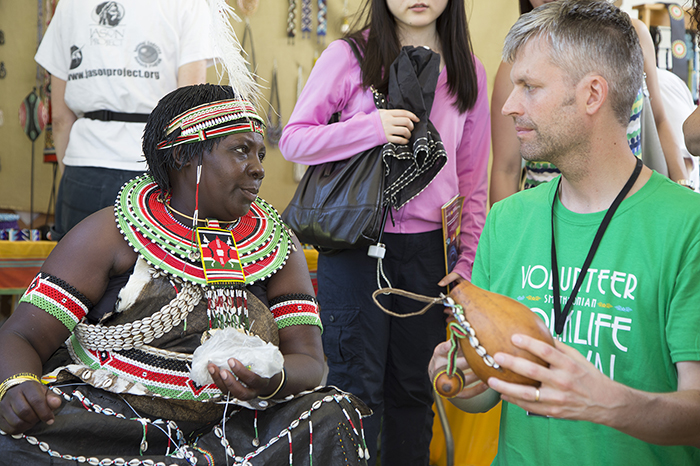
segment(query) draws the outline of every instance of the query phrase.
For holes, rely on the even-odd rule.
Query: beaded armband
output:
[[[33,305],[43,310],[57,319],[62,323],[72,332],[75,327],[86,315],[93,306],[89,299],[69,284],[57,277],[46,273],[40,272],[33,280],[20,300]]]
[[[270,301],[270,309],[279,329],[294,325],[315,325],[323,329],[320,318],[318,304],[316,300],[313,296],[304,294],[290,294],[277,297]]]

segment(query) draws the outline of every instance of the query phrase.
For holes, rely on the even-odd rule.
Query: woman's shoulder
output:
[[[349,40],[343,39],[338,39],[331,42],[325,50],[323,51],[321,56],[331,56],[336,59],[340,59],[344,58],[347,59],[351,58],[355,60],[353,53],[352,48],[348,41]]]

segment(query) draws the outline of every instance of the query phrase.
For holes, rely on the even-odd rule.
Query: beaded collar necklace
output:
[[[128,243],[151,265],[190,282],[203,286],[209,286],[200,258],[192,253],[198,250],[197,238],[192,228],[184,226],[174,219],[159,196],[161,192],[151,176],[143,175],[128,182],[118,196],[115,205],[115,213],[117,225]],[[292,242],[277,211],[259,197],[251,206],[249,212],[230,228],[239,253],[240,264],[245,275],[244,283],[248,285],[271,276],[284,265],[291,251]]]

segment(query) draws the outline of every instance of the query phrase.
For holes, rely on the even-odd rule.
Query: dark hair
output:
[[[142,148],[148,165],[148,172],[163,191],[167,193],[170,189],[170,183],[168,171],[173,169],[178,170],[186,163],[194,157],[212,150],[215,144],[219,143],[222,138],[209,139],[204,141],[185,144],[159,150],[157,146],[162,140],[174,141],[181,132],[179,128],[166,137],[165,130],[174,118],[187,110],[206,103],[235,98],[235,94],[231,87],[211,84],[200,84],[178,88],[162,98],[149,116],[146,125],[143,136]],[[178,158],[174,157],[177,150]]]
[[[358,44],[363,56],[361,64],[363,83],[364,88],[373,86],[380,91],[386,93],[388,86],[388,73],[385,73],[399,54],[401,47],[396,31],[395,19],[389,10],[385,0],[364,0],[351,32],[345,36]],[[449,0],[445,10],[436,21],[436,27],[440,40],[446,68],[449,91],[456,99],[456,105],[460,112],[464,112],[473,107],[477,99],[478,87],[475,62],[466,19],[464,0]]]
[[[521,15],[529,12],[533,10],[534,9],[530,1],[531,0],[519,0],[520,12]]]
[[[696,28],[700,26],[700,0],[693,0],[692,18],[694,21]]]

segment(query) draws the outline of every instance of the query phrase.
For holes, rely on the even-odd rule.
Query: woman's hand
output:
[[[247,369],[241,362],[231,357],[228,361],[230,370],[221,369],[213,363],[209,363],[208,369],[216,385],[224,394],[229,393],[231,396],[244,401],[250,400],[260,396],[266,396],[270,394],[279,386],[282,376],[281,372],[270,378],[264,378]]]
[[[418,117],[410,111],[394,109],[390,110],[380,109],[379,112],[383,128],[388,141],[395,144],[405,145],[408,144],[411,133],[414,128],[414,124],[420,121]]]
[[[55,421],[53,411],[61,407],[61,398],[40,383],[33,381],[27,381],[9,389],[0,402],[0,430],[12,435],[25,432],[40,421],[50,425]]]

